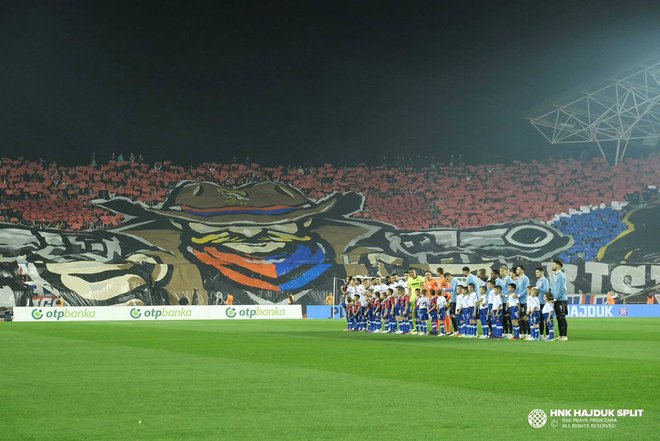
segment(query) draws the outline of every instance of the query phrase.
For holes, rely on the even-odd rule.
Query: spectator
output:
[[[166,160],[151,167],[141,162],[123,163],[123,153],[116,163],[114,153],[108,165],[65,167],[52,163],[4,158],[0,163],[0,221],[47,228],[73,230],[116,228],[123,220],[123,216],[98,208],[91,202],[95,199],[125,197],[152,206],[163,201],[170,190],[181,180],[207,180],[234,186],[270,180],[294,185],[311,198],[319,199],[334,192],[359,191],[366,197],[363,209],[352,216],[381,221],[409,230],[436,228],[470,228],[523,219],[534,219],[552,223],[559,230],[575,238],[576,246],[559,257],[566,261],[594,260],[599,250],[625,229],[622,219],[632,204],[625,208],[608,206],[615,200],[624,204],[628,201],[658,202],[656,172],[660,167],[660,155],[650,155],[644,159],[628,158],[613,170],[600,158],[593,158],[583,163],[563,161],[473,165],[457,168],[441,165],[417,168],[398,161],[395,167],[357,165],[352,167],[336,167],[330,164],[306,169],[299,167],[262,167],[258,165],[205,163],[195,167],[183,167]],[[556,194],[547,194],[547,185],[557,189]],[[557,180],[558,175],[571,176],[571,180]],[[562,212],[571,214],[559,217]]]

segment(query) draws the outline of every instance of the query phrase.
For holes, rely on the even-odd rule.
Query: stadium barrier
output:
[[[302,319],[302,309],[300,305],[235,305],[233,306],[145,306],[133,307],[127,306],[115,307],[111,306],[103,307],[15,307],[13,320],[19,322],[87,321],[184,320],[240,320],[263,319]]]
[[[340,306],[318,305],[307,305],[307,319],[329,319],[333,318],[338,319],[345,319],[345,312],[344,308]]]
[[[626,317],[660,317],[660,305],[603,305],[581,304],[569,304],[569,317],[576,318],[584,317],[585,318],[609,318]],[[345,319],[345,314],[344,309],[339,306],[313,305],[307,305],[307,319]],[[334,314],[332,310],[334,307]]]
[[[568,305],[569,317],[603,318],[630,317],[660,317],[660,305],[625,305],[621,304],[613,305],[602,305],[580,304],[578,305]]]

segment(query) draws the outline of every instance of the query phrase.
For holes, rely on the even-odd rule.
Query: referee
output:
[[[458,288],[458,281],[451,273],[447,272],[443,275],[449,284],[449,287],[444,289],[444,292],[449,292],[451,296],[450,299],[450,306],[449,310],[450,314],[450,318],[454,330],[453,334],[457,334],[458,330],[456,318],[456,303]],[[449,334],[451,333],[448,328],[445,333]]]
[[[551,292],[554,298],[555,302],[554,306],[560,335],[557,339],[559,341],[568,341],[566,315],[568,314],[567,303],[567,287],[566,276],[562,270],[563,266],[563,262],[556,258],[552,263],[552,269],[554,273]]]

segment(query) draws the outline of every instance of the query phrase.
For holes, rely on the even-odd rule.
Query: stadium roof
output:
[[[618,164],[624,157],[630,140],[660,139],[660,61],[640,66],[632,73],[621,75],[612,79],[592,92],[582,93],[566,100],[566,104],[553,105],[551,109],[545,109],[540,116],[529,118],[532,125],[547,139],[553,144],[578,143],[596,143],[604,158],[608,159],[604,149],[610,144],[615,145],[614,165]]]

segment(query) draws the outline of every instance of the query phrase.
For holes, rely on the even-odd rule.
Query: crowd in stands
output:
[[[595,261],[600,248],[613,240],[617,235],[626,230],[626,226],[622,221],[624,213],[622,210],[618,210],[608,207],[606,208],[594,210],[587,213],[581,213],[570,216],[562,217],[557,221],[553,223],[553,226],[561,231],[565,234],[572,236],[580,247],[574,247],[558,256],[565,261],[569,262],[584,261]]]
[[[162,202],[170,189],[183,180],[206,180],[232,186],[267,180],[279,181],[295,186],[311,198],[320,198],[333,192],[360,191],[366,198],[363,210],[353,215],[358,218],[373,219],[389,223],[399,228],[414,230],[432,228],[471,228],[502,222],[535,219],[547,222],[560,213],[586,206],[610,205],[614,201],[623,201],[659,184],[657,171],[660,167],[660,156],[652,155],[645,158],[629,158],[613,169],[601,158],[584,161],[563,160],[520,162],[505,164],[465,165],[430,164],[391,166],[370,166],[338,167],[328,164],[318,167],[262,167],[258,165],[209,163],[185,167],[167,161],[151,164],[141,161],[131,154],[130,159],[97,164],[95,159],[87,166],[65,166],[37,161],[4,158],[0,159],[0,221],[49,228],[79,230],[107,228],[122,223],[122,216],[97,208],[90,202],[94,199],[122,196],[151,205]]]

